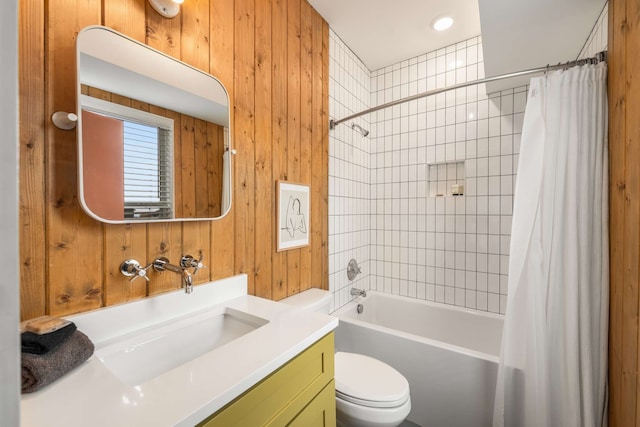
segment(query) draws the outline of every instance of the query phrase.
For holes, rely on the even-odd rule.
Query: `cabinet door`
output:
[[[335,386],[333,379],[288,425],[290,427],[336,427]]]
[[[307,406],[307,405],[334,378],[334,334],[330,333],[234,401],[200,424],[199,427],[220,427],[275,426],[280,427],[286,425]]]

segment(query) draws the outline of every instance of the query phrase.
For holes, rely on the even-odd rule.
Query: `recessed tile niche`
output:
[[[446,162],[442,163],[428,164],[429,197],[456,197],[464,195],[465,173],[464,161],[458,161],[456,162]]]

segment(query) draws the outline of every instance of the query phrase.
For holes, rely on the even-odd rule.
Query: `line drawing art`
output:
[[[291,238],[295,238],[295,232],[300,231],[303,235],[307,234],[306,220],[304,215],[301,211],[301,202],[299,198],[295,198],[290,195],[285,218],[286,225],[282,230],[287,230]]]

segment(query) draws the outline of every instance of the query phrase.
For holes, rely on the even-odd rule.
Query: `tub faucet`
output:
[[[366,297],[366,291],[362,289],[352,288],[351,287],[350,294],[353,296],[359,296]]]

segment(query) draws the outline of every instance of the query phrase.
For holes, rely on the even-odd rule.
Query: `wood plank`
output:
[[[301,0],[301,39],[300,62],[300,167],[299,182],[311,185],[312,181],[312,112],[313,93],[312,86],[313,59],[312,52],[312,8],[306,0]],[[312,241],[309,246],[300,249],[300,291],[313,287],[312,272]],[[307,227],[311,226],[310,218],[307,218]],[[310,194],[315,194],[313,186]]]
[[[104,13],[103,20],[103,25],[113,29],[141,42],[145,43],[145,4],[149,2],[145,0],[109,0],[103,2]]]
[[[232,111],[234,86],[233,82],[234,74],[234,37],[235,31],[234,0],[219,0],[211,3],[211,10],[210,73],[218,78],[227,90],[231,102],[230,107]],[[232,199],[232,211],[223,218],[212,222],[211,230],[211,247],[210,252],[215,264],[211,266],[211,273],[213,279],[227,277],[236,273],[235,266],[235,217],[234,213],[236,201]],[[229,131],[233,146],[235,147],[234,114],[230,114],[231,121]],[[232,170],[240,160],[235,156],[231,156]],[[232,178],[234,188],[236,185],[235,178]]]
[[[183,254],[192,256],[197,259],[201,258],[205,267],[197,272],[192,278],[194,284],[208,282],[211,278],[211,272],[212,258],[209,252],[210,242],[210,221],[190,221],[182,223],[182,246]],[[178,257],[174,260],[177,264],[180,258]],[[189,270],[193,272],[194,269]]]
[[[19,198],[20,283],[21,318],[24,320],[44,315],[46,311],[46,267],[45,218],[45,207],[42,202],[45,192],[45,133],[43,125],[46,121],[44,100],[45,92],[44,55],[44,33],[32,30],[44,28],[44,2],[20,2],[19,7],[19,118],[19,175],[20,193]]]
[[[107,101],[111,101],[112,95],[111,93],[104,90],[93,87],[88,87],[88,96],[102,100]]]
[[[322,17],[313,9],[312,14],[312,122],[311,181],[312,195],[311,202],[312,208],[311,221],[312,277],[315,287],[322,287],[323,263],[323,256],[322,243],[323,239],[322,206],[322,188],[324,180],[324,176],[328,173],[328,169],[323,169],[322,113],[323,105],[323,69],[322,42],[323,38],[322,27]]]
[[[288,0],[287,11],[287,73],[288,77],[287,84],[287,142],[288,146],[287,155],[287,174],[289,181],[300,182],[300,87],[301,80],[300,75],[301,70],[300,63],[300,0]],[[287,250],[287,296],[300,292],[300,249]]]
[[[608,29],[609,33],[608,83],[609,93],[609,151],[610,191],[609,195],[610,233],[610,321],[609,344],[609,424],[613,427],[622,425],[623,392],[622,387],[622,374],[623,318],[622,314],[624,270],[623,263],[625,232],[624,228],[625,206],[625,153],[624,146],[626,126],[625,107],[625,91],[626,81],[624,23],[626,16],[624,0],[611,0],[608,13],[609,21]]]
[[[77,156],[75,132],[69,132],[58,129],[47,120],[46,125],[46,145],[47,149],[45,162],[47,166],[46,195],[46,214],[48,307],[49,314],[62,315],[95,309],[102,305],[103,249],[102,225],[85,214],[77,202]],[[57,1],[54,8],[49,2],[46,12],[45,25],[47,29],[45,57],[46,93],[45,97],[47,118],[55,111],[75,111],[75,79],[71,77],[75,75],[75,41],[77,33],[84,26],[101,23],[101,4],[95,1],[78,4],[73,0]]]
[[[220,215],[221,194],[222,182],[222,152],[219,145],[221,143],[217,128],[224,129],[211,123],[207,123],[207,139],[205,142],[206,149],[204,153],[205,168],[206,174],[206,187],[207,207],[208,217],[216,217]],[[220,150],[220,158],[217,157]]]
[[[640,128],[636,125],[625,126],[625,137],[626,149],[625,166],[626,183],[625,236],[626,242],[624,249],[625,272],[623,298],[623,313],[625,324],[623,331],[623,385],[628,392],[633,392],[629,400],[625,399],[624,402],[628,402],[628,414],[631,415],[631,408],[634,408],[633,423],[638,424],[640,404],[640,377],[638,373],[640,366],[639,352],[640,332],[639,322],[640,304],[638,286],[640,278],[640,171],[637,166],[640,159]],[[625,37],[627,41],[625,58],[626,78],[626,115],[627,123],[634,123],[640,113],[640,86],[634,77],[640,70],[640,60],[637,54],[637,42],[640,38],[640,1],[626,1],[626,16]],[[623,422],[627,419],[623,416]]]
[[[209,122],[207,125],[207,137],[205,158],[206,164],[208,199],[207,197],[208,205],[209,217],[218,217],[223,214],[221,204],[223,177],[223,159],[225,147],[224,136],[224,128]]]
[[[154,10],[150,3],[145,1],[146,13],[146,44],[168,55],[178,59],[181,59],[181,31],[182,31],[180,14],[176,17],[172,19],[167,19]]]
[[[271,161],[272,149],[271,143],[272,125],[271,107],[272,103],[271,49],[272,15],[272,0],[256,1],[255,32],[255,136],[257,143],[255,147],[255,208],[256,214],[255,255],[255,295],[266,298],[272,298],[272,255],[274,251],[273,228],[272,224],[275,213],[274,196]]]
[[[196,218],[196,191],[195,168],[195,127],[194,118],[189,116],[181,115],[180,123],[181,131],[181,155],[179,172],[181,176],[181,188],[182,208],[181,217],[186,218]]]
[[[287,0],[272,0],[272,147],[272,202],[274,207],[272,225],[274,242],[272,258],[272,298],[277,301],[287,296],[287,257],[286,252],[276,252],[278,227],[276,215],[276,180],[288,179],[287,170],[287,131],[288,127],[287,104],[287,64],[288,60],[287,45],[287,16],[288,4]]]
[[[147,236],[145,224],[104,224],[105,256],[104,264],[105,274],[104,280],[105,284],[105,305],[111,305],[130,301],[147,296],[147,284],[144,279],[138,278],[132,282],[120,273],[120,264],[127,259],[135,259],[144,266],[148,263],[147,258]]]
[[[255,238],[254,234],[255,220],[255,201],[254,196],[255,186],[254,157],[255,159],[254,142],[254,53],[255,7],[254,0],[235,0],[235,29],[234,80],[235,141],[238,157],[243,160],[235,167],[234,190],[236,207],[235,211],[235,269],[237,273],[246,273],[248,277],[248,287],[250,295],[255,293],[254,269],[255,251]]]
[[[210,58],[209,60],[210,48],[209,44],[210,36],[210,26],[209,22],[210,10],[210,0],[190,0],[181,4],[180,16],[182,23],[180,42],[181,44],[181,60],[191,65],[208,73],[210,66]]]
[[[208,218],[212,217],[210,210],[209,195],[210,195],[209,186],[209,151],[213,150],[213,143],[217,141],[217,136],[215,132],[210,138],[209,133],[209,123],[202,120],[196,119],[194,123],[194,171],[195,213],[197,218]],[[219,216],[217,212],[214,216]]]
[[[321,193],[322,197],[322,208],[320,212],[316,212],[322,217],[322,254],[321,258],[323,263],[322,267],[321,288],[327,290],[329,289],[328,244],[328,181],[329,155],[329,107],[328,103],[329,95],[329,54],[328,50],[329,42],[329,27],[326,21],[322,20],[322,73],[323,79],[322,84],[322,111],[321,115],[322,131],[322,170],[323,172]]]
[[[151,262],[159,257],[167,257],[172,264],[177,264],[183,254],[182,241],[182,223],[178,222],[170,222],[166,223],[147,223],[147,259]],[[182,283],[182,276],[171,271],[155,272],[152,267],[148,272],[150,280],[148,288],[148,295],[153,295],[180,288]]]

